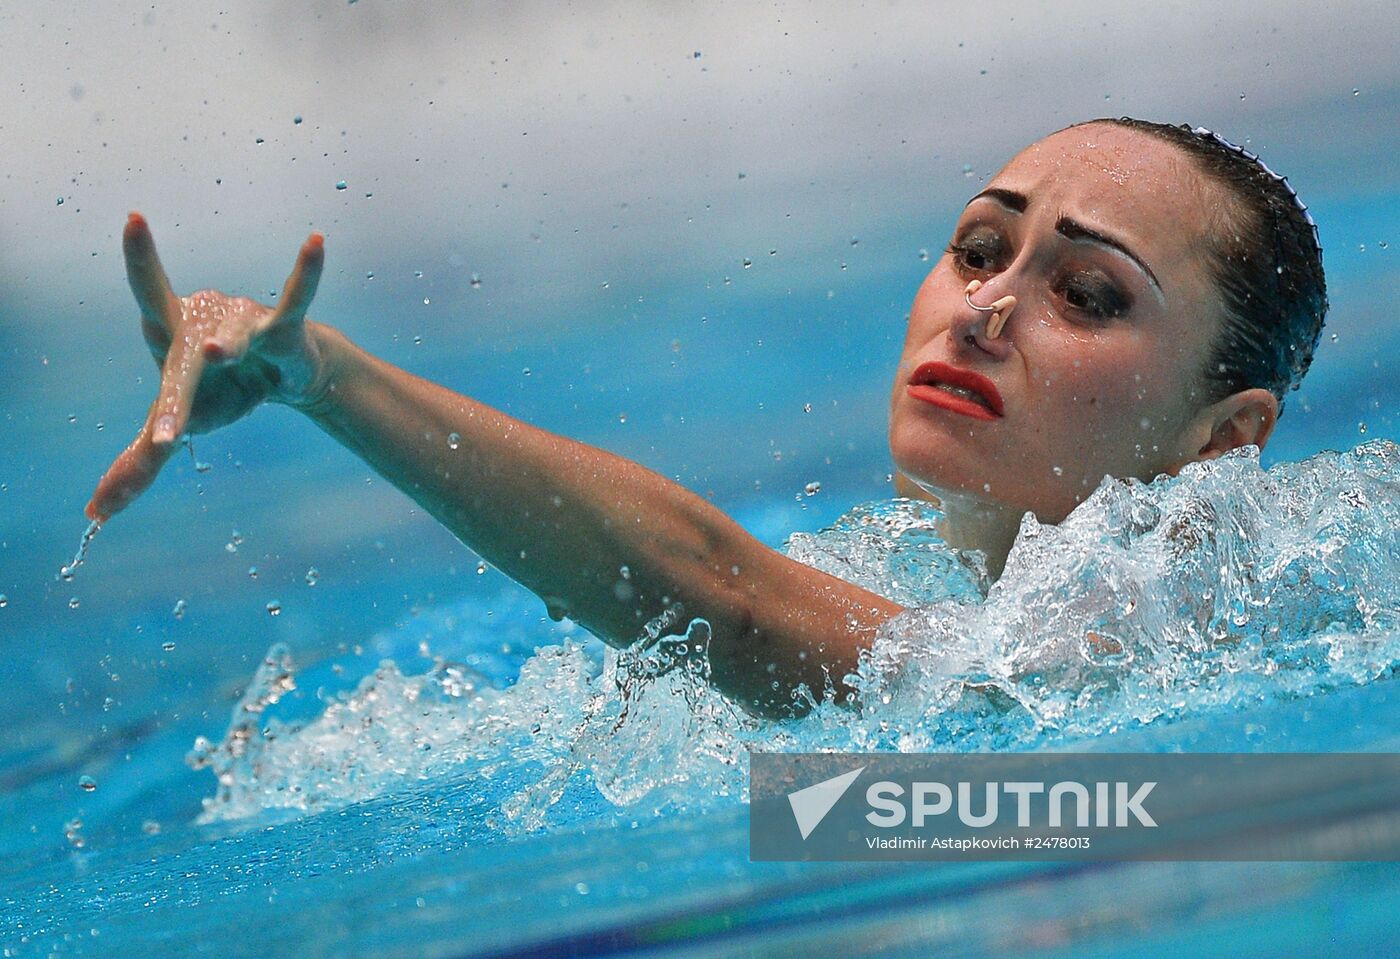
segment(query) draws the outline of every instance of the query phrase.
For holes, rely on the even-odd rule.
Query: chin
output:
[[[921,445],[916,452],[901,451],[896,443],[891,443],[891,450],[896,467],[909,481],[927,493],[939,498],[952,494],[986,498],[983,486],[989,480],[983,471],[969,469],[957,450],[949,449],[931,449],[927,443]]]
[[[889,445],[892,458],[897,468],[914,482],[924,488],[938,487],[948,491],[982,492],[982,486],[992,471],[980,467],[979,458],[959,442],[957,437],[929,429],[926,425],[907,421],[903,424],[896,423],[889,433]]]
[[[909,482],[940,501],[961,500],[966,506],[1008,510],[1019,516],[1031,511],[1041,523],[1058,524],[1079,504],[1070,489],[1025,486],[1025,475],[1009,475],[1004,471],[982,468],[950,443],[933,445],[925,441],[919,444],[901,447],[898,436],[891,435],[891,452],[896,466]]]

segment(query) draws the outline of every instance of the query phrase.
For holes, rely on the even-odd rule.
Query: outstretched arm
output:
[[[541,430],[368,355],[331,328],[315,329],[329,366],[324,384],[301,408],[319,425],[419,503],[465,543],[542,598],[553,616],[569,616],[612,645],[628,645],[640,635],[644,623],[679,603],[682,624],[699,615],[711,625],[710,661],[715,682],[724,692],[748,705],[774,709],[790,701],[787,693],[801,681],[820,694],[826,667],[835,686],[856,666],[859,648],[898,605],[771,551],[704,499],[642,466],[599,449]]]
[[[245,375],[271,399],[298,408],[420,504],[472,549],[543,598],[552,616],[568,616],[612,645],[625,646],[637,639],[645,623],[669,609],[679,610],[678,628],[697,616],[709,621],[711,679],[720,690],[749,709],[780,713],[792,709],[791,691],[802,682],[819,695],[829,678],[839,692],[881,622],[900,610],[898,604],[772,552],[704,499],[636,463],[540,429],[374,358],[333,329],[303,319],[321,269],[320,240],[315,236],[303,250],[278,311],[235,311],[210,328],[191,322],[189,302],[200,297],[207,315],[216,293],[186,298],[183,318],[166,321],[183,350],[216,365],[165,360],[161,394],[141,435],[103,480],[88,512],[107,516],[148,486],[176,435],[228,421],[206,413],[210,375],[246,367]],[[127,241],[129,272],[143,310],[174,307],[143,221]]]

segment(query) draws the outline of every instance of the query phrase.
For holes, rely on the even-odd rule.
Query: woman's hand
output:
[[[322,268],[322,238],[313,234],[302,250],[277,309],[207,291],[182,299],[170,290],[143,218],[133,214],[123,237],[129,280],[141,308],[144,334],[163,370],[159,395],[138,437],[105,474],[86,512],[103,520],[128,505],[151,483],[183,432],[206,432],[239,418],[265,400],[293,405],[410,497],[491,564],[544,599],[552,612],[562,612],[613,646],[630,646],[647,625],[663,615],[678,628],[699,617],[710,625],[711,683],[748,709],[787,715],[796,706],[791,693],[801,683],[817,694],[830,682],[841,692],[882,622],[902,610],[897,604],[773,552],[701,497],[635,462],[543,430],[375,358],[331,328],[304,320]]]
[[[326,378],[325,362],[304,316],[317,287],[323,264],[323,236],[314,232],[303,245],[277,308],[207,290],[179,298],[172,290],[158,257],[149,227],[140,213],[131,213],[123,234],[123,249],[129,284],[140,308],[142,332],[162,374],[158,395],[137,437],[104,474],[85,512],[92,519],[104,521],[134,501],[153,481],[184,433],[204,433],[233,422],[266,401],[304,407],[314,401]]]

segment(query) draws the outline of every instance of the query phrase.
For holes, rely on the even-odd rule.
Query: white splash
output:
[[[769,723],[744,714],[708,686],[703,651],[709,628],[702,620],[639,653],[617,653],[554,624],[522,635],[483,615],[479,599],[443,613],[433,629],[455,654],[422,674],[404,675],[401,650],[311,718],[293,723],[267,715],[294,681],[287,651],[274,649],[248,689],[221,744],[198,743],[191,761],[218,774],[218,794],[205,801],[205,820],[238,819],[270,809],[320,811],[402,788],[418,780],[464,783],[497,801],[494,824],[501,835],[566,825],[610,809],[635,816],[745,797],[746,750],[1022,750],[1210,709],[1304,696],[1389,676],[1400,664],[1400,447],[1380,441],[1263,471],[1252,448],[1147,484],[1107,479],[1063,524],[1048,527],[1027,516],[1001,579],[989,587],[980,555],[952,550],[932,532],[938,513],[926,504],[900,500],[859,506],[822,534],[792,536],[789,555],[912,607],[886,625],[852,682],[860,692],[860,710],[825,702],[800,719]],[[392,653],[416,639],[407,629],[378,641]]]

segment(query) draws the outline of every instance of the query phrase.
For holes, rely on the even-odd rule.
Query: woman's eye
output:
[[[1068,303],[1076,309],[1085,310],[1093,309],[1095,305],[1091,296],[1085,291],[1075,286],[1070,286],[1066,291],[1065,298]]]
[[[1120,316],[1127,310],[1129,304],[1126,298],[1111,284],[1099,278],[1083,275],[1076,275],[1068,278],[1061,286],[1061,295],[1065,303],[1074,311],[1097,320],[1104,320]]]
[[[974,238],[969,240],[955,241],[948,246],[946,252],[952,256],[957,267],[964,272],[984,272],[995,268],[1000,251],[1000,243],[983,238]]]

